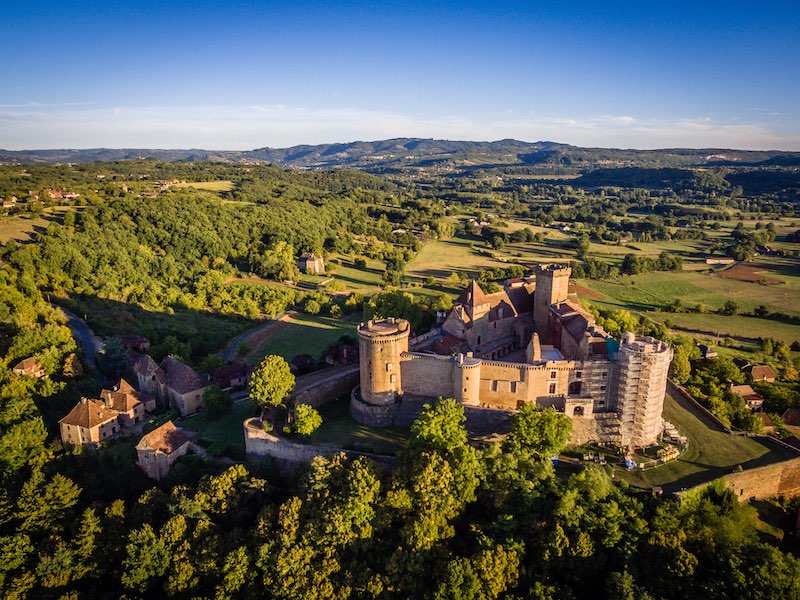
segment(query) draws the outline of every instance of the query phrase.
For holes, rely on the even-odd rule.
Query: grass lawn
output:
[[[433,241],[426,243],[413,259],[408,263],[406,272],[410,275],[421,277],[431,276],[445,278],[453,272],[460,273],[474,273],[481,269],[506,265],[487,253],[483,247],[485,242],[477,237],[469,239],[460,237],[456,237],[451,239],[442,241]],[[469,244],[474,244],[476,248],[471,248]]]
[[[406,447],[409,431],[397,428],[372,428],[361,425],[352,420],[349,415],[349,399],[338,399],[323,406],[319,409],[323,419],[323,423],[318,430],[307,439],[308,443],[316,445],[364,451],[372,453],[393,455]]]
[[[663,415],[665,419],[675,425],[680,433],[689,439],[689,447],[679,459],[647,471],[618,471],[622,479],[635,486],[646,488],[655,485],[663,486],[666,492],[676,491],[715,479],[732,472],[740,465],[745,469],[762,466],[798,456],[775,443],[742,436],[735,436],[709,428],[695,413],[686,409],[668,394],[665,400]]]
[[[208,421],[204,412],[194,415],[180,422],[181,427],[198,432],[200,437],[233,449],[235,454],[243,456],[245,451],[243,424],[244,420],[258,414],[258,409],[252,401],[247,399],[235,403],[230,413],[216,420]]]
[[[265,355],[278,355],[283,357],[288,361],[297,355],[306,354],[318,359],[327,348],[338,341],[341,336],[346,335],[356,336],[355,328],[362,318],[358,313],[342,319],[334,319],[329,317],[300,314],[289,315],[281,326],[275,328],[274,333],[267,338],[256,351],[251,354],[247,359],[250,364],[257,364]]]
[[[218,180],[217,181],[199,182],[191,182],[174,184],[173,187],[178,188],[189,188],[189,187],[197,189],[218,192],[225,192],[234,190],[235,185],[231,180]]]
[[[354,291],[368,292],[377,291],[382,288],[383,284],[382,275],[385,270],[385,262],[374,259],[366,259],[366,268],[357,268],[352,260],[342,255],[333,256],[340,261],[340,264],[330,264],[331,274],[327,276],[344,283],[347,291]]]

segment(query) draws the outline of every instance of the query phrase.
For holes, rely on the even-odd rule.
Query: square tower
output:
[[[569,278],[571,274],[571,267],[560,264],[544,264],[536,267],[536,285],[534,293],[534,326],[542,344],[553,344],[549,322],[549,307],[553,304],[566,301],[568,297]]]

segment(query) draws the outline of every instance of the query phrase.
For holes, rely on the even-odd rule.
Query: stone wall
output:
[[[360,396],[360,385],[352,389],[350,400],[350,414],[352,419],[361,424],[371,427],[388,427],[393,425],[395,416],[399,407],[398,403],[387,405],[372,405],[363,401]]]
[[[404,392],[409,392],[415,395],[425,396],[436,398],[440,396],[447,397],[452,397],[454,393],[453,379],[454,361],[451,357],[427,354],[404,353],[401,358],[402,387]]]
[[[349,396],[354,387],[358,385],[359,381],[359,371],[357,365],[353,365],[350,369],[342,373],[335,374],[303,389],[295,395],[296,404],[307,404],[316,408],[338,397],[345,396]]]
[[[800,457],[769,465],[730,474],[722,478],[728,488],[732,490],[740,502],[746,502],[752,499],[762,499],[780,496],[791,498],[800,495]]]
[[[350,450],[297,443],[263,431],[258,418],[247,419],[243,424],[246,449],[246,455],[249,460],[257,460],[266,457],[271,457],[282,470],[289,470],[301,464],[308,464],[315,456],[328,456],[342,452],[351,459],[361,456],[368,458],[387,470],[394,467],[396,459],[390,456],[378,455]]]

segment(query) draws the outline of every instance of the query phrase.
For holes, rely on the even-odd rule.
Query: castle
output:
[[[363,323],[358,327],[360,370],[360,387],[351,397],[351,415],[359,422],[374,426],[391,426],[403,402],[451,396],[466,407],[511,411],[526,403],[555,408],[573,419],[572,444],[598,441],[627,447],[646,446],[657,442],[662,430],[661,417],[672,350],[664,341],[625,332],[620,343],[605,332],[568,292],[571,268],[561,265],[540,265],[532,278],[507,280],[500,291],[486,294],[474,280],[464,291],[445,320],[440,334],[409,350],[410,325],[406,320],[393,318]]]

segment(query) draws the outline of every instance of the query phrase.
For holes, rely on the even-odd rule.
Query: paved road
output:
[[[87,361],[93,370],[99,375],[100,373],[96,359],[96,354],[103,346],[102,341],[98,338],[84,321],[74,314],[64,308],[53,305],[61,310],[66,316],[68,320],[68,326],[72,331],[74,336],[79,343],[84,352]]]

